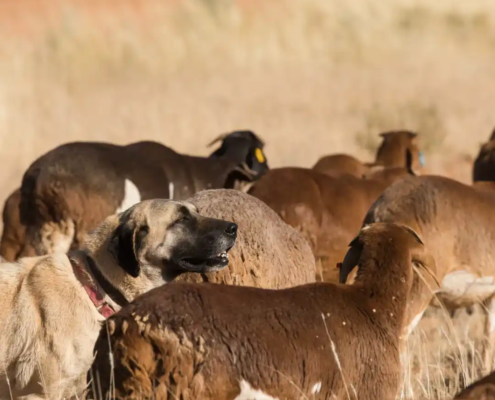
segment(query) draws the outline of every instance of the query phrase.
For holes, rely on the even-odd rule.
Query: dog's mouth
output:
[[[179,262],[180,267],[186,271],[197,272],[204,272],[217,271],[226,267],[229,263],[229,257],[228,252],[230,248],[225,251],[219,253],[214,256],[208,257],[207,258],[189,257],[182,258]]]

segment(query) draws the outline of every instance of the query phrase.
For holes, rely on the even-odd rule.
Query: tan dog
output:
[[[16,263],[2,264],[0,270],[0,297],[2,306],[0,313],[0,399],[14,399],[24,396],[54,400],[64,397],[80,396],[84,389],[86,373],[92,363],[93,347],[104,319],[141,294],[170,281],[183,272],[206,272],[223,269],[228,263],[227,253],[234,244],[237,236],[237,224],[199,215],[195,207],[189,203],[166,200],[148,200],[137,204],[121,214],[108,217],[100,226],[88,234],[85,249],[66,255],[61,253],[38,257],[22,258]]]

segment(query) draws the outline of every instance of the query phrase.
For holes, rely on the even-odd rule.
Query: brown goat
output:
[[[374,163],[363,163],[352,156],[344,154],[335,154],[321,157],[313,167],[313,170],[333,176],[338,176],[344,174],[348,174],[360,178],[364,176],[373,166],[394,167],[402,167],[410,165],[416,173],[420,173],[423,162],[423,156],[416,143],[417,133],[405,130],[381,132],[382,142],[377,150]],[[407,159],[411,156],[412,162]]]
[[[280,289],[314,282],[316,273],[315,260],[310,247],[306,240],[294,229],[282,221],[276,213],[260,200],[239,191],[230,189],[203,190],[187,201],[197,207],[199,213],[207,217],[233,221],[239,226],[236,244],[229,254],[229,263],[228,267],[219,272],[200,274],[185,274],[177,279],[189,282],[200,282],[205,281],[215,283],[276,289]]]
[[[271,170],[264,176],[250,189],[249,194],[260,199],[273,209],[285,222],[299,230],[308,241],[316,258],[321,264],[321,270],[317,274],[317,279],[327,282],[338,282],[338,270],[335,265],[342,260],[347,250],[347,245],[352,238],[359,230],[363,219],[369,208],[385,188],[397,180],[412,173],[404,168],[384,169],[376,172],[368,179],[359,179],[349,175],[337,177],[333,177],[308,169],[293,167],[289,168],[276,168]]]
[[[480,150],[476,159],[473,165],[473,173],[472,177],[474,182],[481,181],[491,181],[495,182],[495,129],[494,129],[489,140],[486,143],[482,144]]]
[[[352,242],[341,269],[343,275],[358,265],[357,281],[352,285],[316,283],[280,290],[273,290],[225,285],[173,283],[145,294],[108,319],[101,331],[95,348],[96,356],[90,375],[94,377],[104,398],[111,392],[115,399],[171,399],[234,400],[311,398],[316,400],[333,398],[394,399],[401,383],[401,366],[399,354],[399,339],[410,288],[413,281],[413,267],[432,267],[433,259],[425,253],[421,240],[410,228],[394,224],[376,224],[362,229]]]
[[[21,224],[20,217],[19,207],[21,196],[20,189],[17,189],[9,195],[5,202],[2,215],[3,223],[3,230],[0,242],[0,256],[8,262],[12,262],[17,259],[24,245],[25,239],[25,226]]]
[[[343,154],[331,154],[320,158],[313,167],[313,170],[333,176],[339,176],[343,174],[348,174],[358,178],[361,178],[369,169],[369,165],[363,163],[351,155]]]
[[[184,200],[200,190],[211,188],[234,188],[248,184],[270,169],[262,150],[264,144],[252,131],[235,131],[216,139],[213,143],[221,140],[221,146],[208,157],[198,157],[181,154],[157,142],[143,141],[123,146],[100,142],[72,142],[59,146],[43,155],[33,162],[24,174],[21,187],[20,218],[26,229],[26,239],[21,255],[25,256],[67,251],[80,248],[85,234],[96,226],[107,216],[126,209],[144,199],[161,198]]]
[[[454,400],[495,400],[495,372],[493,372],[488,375],[473,383],[460,392],[455,396]]]
[[[440,286],[428,275],[424,277],[425,281],[417,277],[413,289],[414,295],[408,310],[410,320],[415,321],[406,331],[411,331],[433,298],[433,294],[449,310],[472,305],[479,302],[483,303],[487,312],[486,333],[490,343],[495,343],[495,216],[495,192],[484,187],[470,186],[448,178],[437,176],[423,176],[419,177],[408,177],[397,182],[387,188],[370,209],[362,225],[378,222],[393,222],[409,225],[420,234],[436,262],[436,279]],[[490,369],[493,360],[487,347],[485,354],[486,367]],[[431,304],[438,306],[438,301]]]

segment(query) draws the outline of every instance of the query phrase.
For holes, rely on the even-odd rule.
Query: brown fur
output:
[[[327,282],[336,282],[338,274],[336,264],[341,261],[347,250],[347,245],[359,229],[368,209],[386,187],[396,180],[408,175],[409,171],[403,168],[398,168],[391,172],[381,171],[376,173],[378,178],[360,179],[350,176],[332,177],[307,168],[273,168],[250,189],[249,193],[263,201],[274,210],[287,223],[300,231],[310,244],[315,256],[321,263],[321,271],[317,271],[317,279]]]
[[[495,128],[490,138],[487,142],[481,145],[480,150],[477,156],[473,165],[473,169],[472,176],[474,182],[479,181],[491,181],[495,182]]]
[[[432,267],[433,259],[426,254],[419,238],[410,228],[392,224],[377,224],[362,230],[352,242],[343,267],[348,271],[357,263],[359,271],[354,285],[317,283],[280,290],[272,290],[224,285],[175,283],[145,294],[107,320],[95,347],[96,356],[91,375],[98,379],[104,397],[112,389],[108,382],[113,374],[116,399],[198,399],[207,400],[287,399],[310,398],[315,400],[332,398],[395,399],[400,383],[399,337],[408,296],[413,280],[412,265]],[[273,397],[248,396],[248,387]],[[110,352],[113,356],[114,370],[110,371]]]
[[[236,246],[229,252],[229,266],[220,272],[208,273],[201,276],[197,274],[187,274],[178,279],[190,282],[199,282],[205,279],[209,282],[266,288],[278,289],[290,287],[315,281],[315,259],[308,244],[300,234],[280,219],[273,210],[259,200],[249,195],[233,190],[219,189],[200,192],[187,201],[197,206],[200,215],[237,222],[239,228]]]
[[[25,226],[21,224],[20,217],[19,207],[21,195],[19,188],[9,195],[5,202],[2,215],[3,223],[3,230],[0,242],[0,256],[4,258],[6,261],[11,262],[17,259],[23,247],[25,239]]]
[[[390,167],[406,167],[411,164],[414,171],[419,174],[422,169],[419,157],[419,149],[416,142],[417,134],[410,131],[404,130],[400,131],[381,132],[382,142],[377,150],[375,157],[375,161],[371,163],[363,163],[352,156],[344,154],[335,154],[321,157],[313,167],[313,170],[333,176],[338,176],[344,174],[348,174],[360,178],[370,172],[370,168],[375,166]],[[407,160],[409,156],[412,161]]]
[[[495,400],[495,372],[492,373],[473,383],[466,388],[460,392],[455,396],[454,400]]]
[[[491,190],[491,191],[495,190],[495,181],[476,181],[472,183],[472,186],[478,189],[479,190]]]
[[[454,180],[437,176],[407,177],[387,188],[370,209],[363,224],[378,222],[394,222],[409,225],[420,234],[425,244],[436,260],[436,279],[443,285],[440,289],[430,276],[425,276],[428,286],[416,276],[413,288],[414,300],[409,306],[410,319],[421,315],[432,299],[432,290],[437,291],[436,297],[449,309],[471,305],[479,301],[484,302],[492,318],[495,311],[494,297],[495,293],[495,285],[489,283],[495,276],[495,191],[463,184]],[[446,276],[457,271],[457,275],[449,275],[450,286],[455,283],[457,289],[447,289],[447,282],[443,280]],[[465,279],[472,278],[480,279],[485,276],[485,283],[476,285]],[[466,275],[459,275],[463,270]],[[456,276],[460,276],[455,280],[451,280]]]
[[[321,157],[313,167],[313,170],[333,176],[338,176],[344,174],[348,174],[360,178],[368,171],[369,167],[354,157],[346,154],[334,154]]]

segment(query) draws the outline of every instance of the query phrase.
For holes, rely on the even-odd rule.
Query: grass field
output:
[[[19,184],[23,171],[35,157],[62,142],[77,140],[101,140],[125,143],[142,139],[159,140],[179,151],[195,154],[208,154],[207,143],[218,134],[240,128],[253,129],[267,141],[266,152],[271,166],[293,165],[310,166],[324,153],[347,152],[371,160],[381,130],[403,128],[419,131],[429,171],[469,182],[473,158],[495,125],[493,106],[495,99],[495,52],[495,5],[494,1],[416,0],[270,0],[160,0],[0,0],[0,150],[3,163],[0,180],[3,198]],[[475,312],[472,316],[462,313],[455,320],[456,336],[440,311],[430,311],[411,340],[413,353],[404,398],[446,398],[480,373],[480,315]]]

